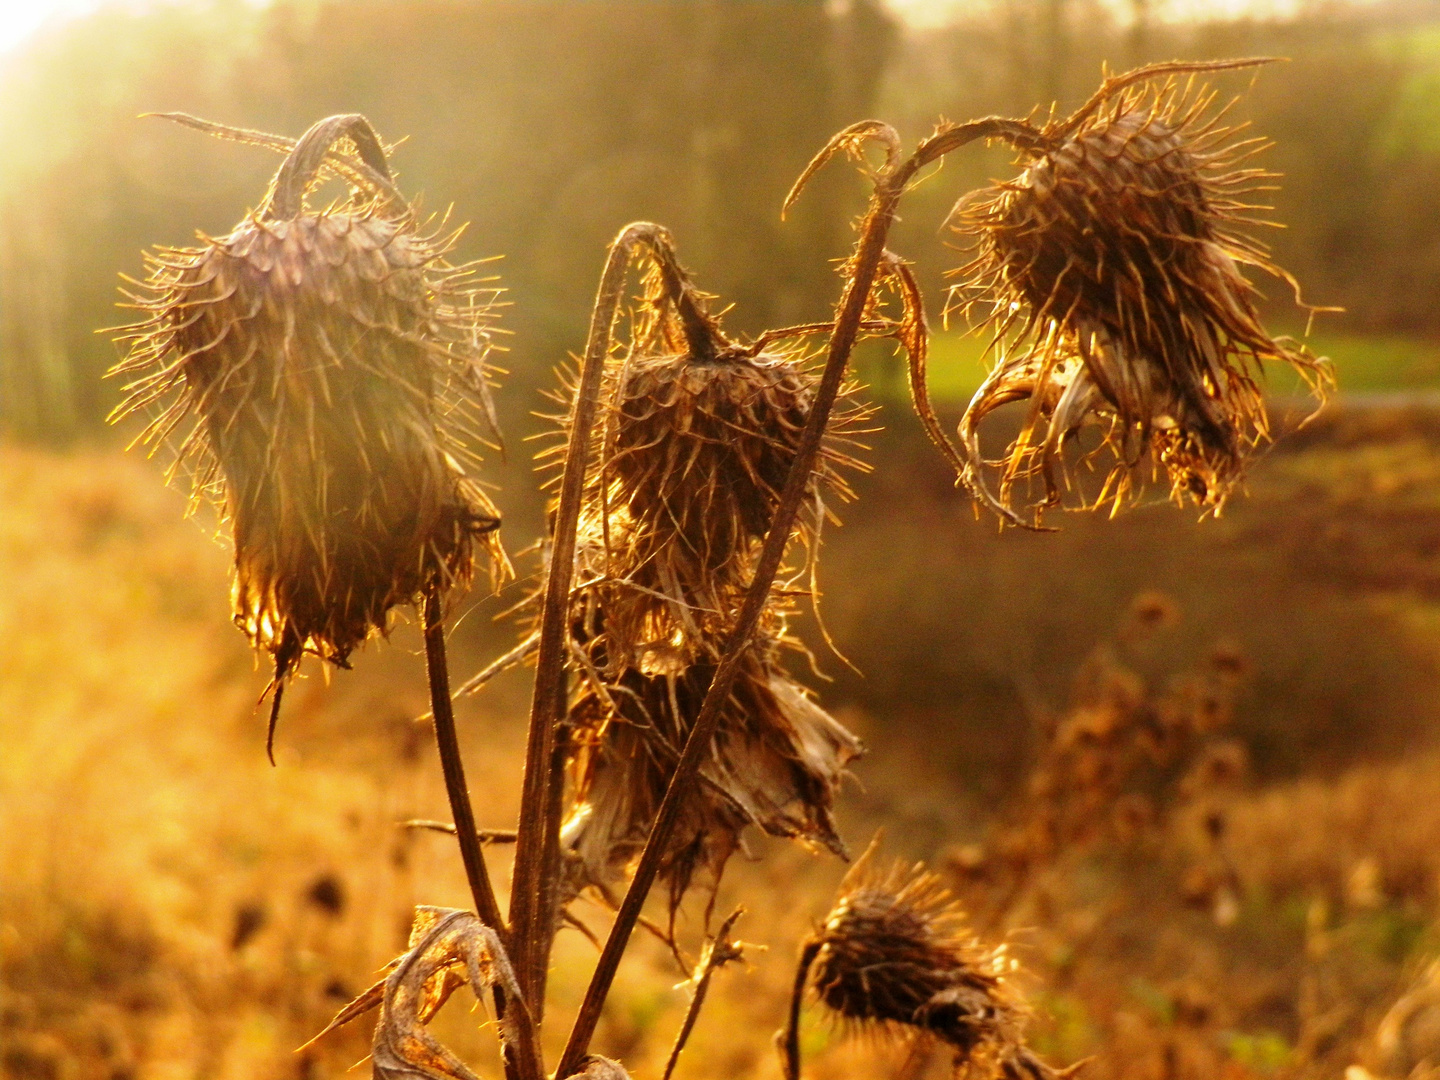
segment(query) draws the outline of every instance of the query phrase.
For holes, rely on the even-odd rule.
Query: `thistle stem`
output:
[[[486,925],[491,927],[509,951],[508,935],[485,863],[466,782],[455,725],[450,692],[442,610],[439,589],[432,589],[426,594],[422,615],[431,701],[437,745],[458,844],[477,914]],[[509,1002],[503,989],[497,985],[493,991],[497,1020],[513,1010],[518,1035],[520,1062],[513,1061],[510,1049],[505,1050],[507,1076],[513,1074],[531,1080],[542,1080],[544,1074],[533,1020],[523,1000]]]
[[[611,244],[593,312],[570,422],[569,440],[553,528],[552,545],[541,616],[511,900],[513,962],[522,991],[540,1012],[540,997],[544,991],[551,928],[541,920],[553,922],[554,882],[546,888],[546,864],[558,861],[558,815],[552,812],[552,789],[563,781],[555,769],[556,731],[565,702],[565,662],[577,529],[605,363],[610,353],[613,325],[622,299],[630,257],[638,243],[655,244],[657,237],[668,239],[664,228],[646,222],[628,225]],[[555,860],[547,859],[547,849],[557,852]]]
[[[797,966],[786,1029],[780,1036],[780,1045],[784,1080],[800,1080],[800,1049],[799,1030],[802,1005],[809,972],[819,952],[820,944],[817,940],[811,939],[805,942]]]
[[[743,958],[742,945],[729,939],[730,930],[745,910],[742,906],[736,909],[724,922],[709,943],[694,976],[691,1000],[663,1071],[661,1080],[670,1080],[702,1010],[714,972],[726,963]]]

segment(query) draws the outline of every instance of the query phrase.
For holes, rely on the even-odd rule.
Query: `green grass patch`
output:
[[[1440,390],[1440,342],[1396,336],[1318,334],[1304,340],[1313,352],[1332,361],[1341,393]],[[989,338],[952,331],[939,331],[932,335],[928,366],[930,392],[935,402],[952,407],[967,403],[985,376],[991,359],[984,350]],[[902,400],[908,396],[905,357],[888,342],[864,342],[856,351],[855,368],[861,380],[873,388],[874,395],[886,400]],[[1302,379],[1286,366],[1268,372],[1268,390],[1281,396],[1303,392]]]

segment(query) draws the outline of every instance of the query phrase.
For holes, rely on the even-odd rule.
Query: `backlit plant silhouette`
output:
[[[236,622],[275,662],[275,698],[306,651],[339,666],[406,601],[422,606],[436,735],[475,914],[419,908],[409,950],[330,1026],[377,1008],[375,1075],[467,1079],[472,1075],[424,1027],[460,985],[494,999],[507,1077],[547,1077],[539,1042],[553,935],[582,891],[615,908],[614,920],[553,1076],[624,1077],[624,1065],[590,1053],[596,1023],[653,883],[666,881],[670,917],[692,887],[712,889],[748,825],[847,855],[831,814],[837,787],[862,746],[782,666],[789,617],[816,559],[829,501],[845,500],[867,414],[846,371],[860,337],[894,337],[907,352],[916,413],[968,492],[1006,522],[1033,527],[1073,489],[1078,506],[1124,506],[1148,472],[1164,475],[1175,496],[1218,511],[1268,430],[1259,384],[1265,364],[1288,363],[1322,393],[1330,378],[1324,362],[1261,328],[1243,265],[1274,271],[1261,247],[1237,232],[1263,174],[1239,164],[1256,148],[1221,129],[1210,93],[1171,80],[1255,63],[1160,64],[1108,80],[1076,114],[1041,126],[1000,117],[941,127],[907,156],[890,126],[869,120],[840,131],[800,176],[785,206],[836,153],[884,152],[833,319],[735,341],[680,264],[673,239],[661,225],[632,223],[610,244],[579,369],[565,384],[545,568],[524,640],[461,689],[533,657],[535,673],[508,919],[494,897],[460,764],[444,652],[442,599],[484,553],[497,576],[509,568],[494,536],[500,520],[471,477],[466,409],[486,417],[486,290],[445,260],[447,242],[425,236],[390,180],[384,147],[358,115],[321,121],[299,141],[179,120],[287,154],[263,204],[226,238],[155,256],[125,372],[135,376],[127,409],[166,403],[146,437],[159,441],[192,416],[179,456],[198,463],[197,491],[218,496],[234,532]],[[846,879],[836,906],[802,952],[785,1050],[789,1080],[799,1080],[798,1011],[808,987],[842,1020],[928,1034],[954,1048],[957,1066],[1034,1079],[1054,1075],[1024,1044],[1023,1008],[1004,951],[971,935],[957,906],[922,867],[875,875],[872,852]],[[995,336],[996,363],[951,441],[928,402],[924,297],[903,259],[885,248],[899,202],[924,167],[975,141],[1004,141],[1021,155],[1021,176],[960,205],[953,223],[974,247],[953,297]],[[715,969],[740,955],[730,917],[708,942],[670,1068],[684,1047]],[[981,456],[980,421],[1012,400],[1027,407],[1019,435],[998,463]],[[321,175],[345,181],[351,195],[320,214],[304,198]],[[615,337],[633,263],[645,269],[628,343]],[[1074,473],[1107,455],[1099,491],[1085,492]],[[1068,446],[1093,427],[1100,441],[1088,450]],[[802,343],[818,335],[828,342],[813,358]]]

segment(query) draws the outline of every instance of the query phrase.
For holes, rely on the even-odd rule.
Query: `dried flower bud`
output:
[[[805,943],[797,973],[789,1028],[783,1040],[788,1080],[797,1080],[799,1072],[798,1019],[800,1000],[807,983],[826,1008],[844,1021],[899,1032],[925,1032],[955,1049],[957,1066],[979,1059],[989,1060],[1002,1075],[1056,1076],[1025,1047],[1022,1032],[1026,1012],[1008,979],[1016,967],[1003,947],[986,948],[969,932],[964,914],[937,876],[918,864],[910,868],[898,863],[887,873],[877,873],[872,867],[879,837],[843,880],[834,906],[817,932]]]
[[[609,413],[597,431],[577,549],[583,601],[604,610],[603,629],[590,623],[582,636],[609,674],[633,667],[652,674],[677,673],[696,661],[713,659],[750,574],[756,550],[766,534],[810,411],[815,379],[801,351],[742,346],[726,337],[678,262],[668,233],[661,230],[651,238],[643,311],[628,358],[605,373]],[[836,413],[809,488],[814,512],[798,531],[806,544],[827,513],[822,499],[826,489],[843,499],[851,496],[841,470],[865,468],[848,450],[867,410],[853,406]]]
[[[1268,421],[1259,385],[1266,362],[1289,364],[1322,396],[1331,381],[1328,365],[1292,342],[1268,335],[1253,304],[1256,291],[1239,270],[1247,263],[1294,283],[1271,263],[1263,246],[1235,231],[1257,207],[1242,201],[1272,175],[1240,164],[1264,146],[1259,140],[1235,141],[1211,109],[1213,93],[1190,94],[1169,82],[1156,89],[1136,89],[1124,78],[1109,84],[1076,116],[1049,125],[1025,152],[1025,172],[964,207],[956,227],[977,247],[959,290],[965,302],[988,304],[987,320],[1002,343],[999,360],[966,412],[961,432],[981,484],[978,426],[989,413],[1009,401],[1028,400],[1031,407],[1020,434],[1001,463],[1000,504],[1012,508],[1017,493],[1038,477],[1045,493],[1034,511],[1061,503],[1066,466],[1061,445],[1092,419],[1101,427],[1102,445],[1082,455],[1088,460],[1107,448],[1116,461],[1092,504],[1120,507],[1136,489],[1144,458],[1167,473],[1174,498],[1217,511],[1241,477],[1250,452],[1268,437]]]
[[[147,320],[127,330],[134,343],[117,371],[136,375],[121,415],[169,399],[141,439],[157,444],[189,420],[194,424],[179,440],[177,463],[192,466],[196,496],[215,497],[231,525],[235,547],[234,604],[236,622],[254,643],[274,655],[278,685],[307,651],[341,667],[370,634],[386,629],[389,610],[423,592],[469,582],[479,544],[498,571],[505,560],[493,535],[500,522],[495,507],[465,471],[467,415],[490,415],[483,364],[490,290],[479,290],[470,269],[447,264],[450,241],[419,233],[414,215],[393,190],[381,145],[363,117],[343,115],[316,123],[290,152],[263,206],[227,235],[196,248],[162,249],[148,257]],[[308,211],[304,198],[323,166],[353,182],[349,199],[322,212]],[[331,146],[347,139],[362,160],[336,154]]]
[[[1011,967],[1003,949],[986,949],[967,931],[964,917],[937,876],[919,867],[897,865],[887,874],[873,874],[866,859],[848,874],[834,906],[814,940],[818,946],[811,977],[817,996],[827,1008],[850,1021],[923,1028],[967,1055],[982,1043],[1008,1040],[1018,1019],[1018,1003],[1004,981]]]

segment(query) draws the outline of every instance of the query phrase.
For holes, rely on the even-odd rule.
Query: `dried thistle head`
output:
[[[878,871],[874,866],[879,837],[846,875],[829,915],[804,945],[796,977],[789,1026],[782,1039],[788,1080],[799,1080],[798,1020],[801,1001],[807,985],[829,1012],[846,1023],[895,1033],[929,1036],[954,1048],[957,1067],[988,1063],[995,1073],[1008,1076],[1053,1077],[1057,1074],[1026,1049],[1022,1034],[1027,1011],[1009,979],[1017,967],[1002,947],[986,948],[969,930],[963,911],[935,875],[920,865],[895,864],[889,871]]]
[[[1036,480],[1042,489],[1033,511],[1060,504],[1070,477],[1063,444],[1092,422],[1099,430],[1100,444],[1079,454],[1086,464],[1107,453],[1113,460],[1101,490],[1081,500],[1118,509],[1140,489],[1143,467],[1166,474],[1174,500],[1217,511],[1242,477],[1248,457],[1270,434],[1259,382],[1266,364],[1289,365],[1322,397],[1332,380],[1327,364],[1293,342],[1269,335],[1255,310],[1257,291],[1240,270],[1247,264],[1295,283],[1271,263],[1265,247],[1239,231],[1258,207],[1246,201],[1274,176],[1244,163],[1266,145],[1259,139],[1237,139],[1211,91],[1170,81],[1136,86],[1145,69],[1110,81],[1073,117],[1047,125],[1023,151],[1024,172],[959,208],[956,226],[975,251],[956,294],[964,306],[978,305],[997,342],[997,364],[969,406],[961,427],[977,486],[985,486],[978,443],[978,425],[993,409],[1020,399],[1030,404],[1019,435],[1000,463],[999,507],[1012,514],[1029,500]]]
[[[455,238],[425,235],[391,183],[383,149],[364,117],[344,115],[319,122],[291,149],[264,202],[229,234],[195,248],[159,249],[147,257],[150,273],[135,301],[148,317],[126,330],[131,351],[115,371],[134,377],[117,415],[162,406],[140,440],[155,444],[174,438],[178,462],[194,475],[194,496],[217,500],[234,533],[234,618],[254,644],[274,655],[278,686],[307,651],[341,667],[368,636],[385,630],[390,609],[427,592],[469,582],[479,553],[497,573],[507,565],[495,535],[500,515],[467,472],[467,442],[473,420],[491,417],[484,366],[493,289],[479,287],[471,268],[451,266],[446,258]],[[349,198],[322,211],[308,209],[305,197],[323,170],[350,181]],[[347,144],[359,158],[333,150],[335,143]]]
[[[628,354],[606,371],[607,417],[597,426],[578,544],[583,595],[604,610],[604,631],[591,627],[585,638],[604,636],[603,649],[609,671],[635,666],[650,672],[675,672],[698,660],[712,658],[751,570],[754,553],[766,534],[810,411],[815,379],[803,350],[738,344],[727,337],[677,260],[670,234],[660,229],[650,238],[644,294]],[[824,496],[850,497],[841,470],[864,467],[850,452],[863,409],[851,406],[835,415],[807,496],[814,509],[801,526],[800,539],[808,544],[826,515]]]
[[[812,940],[815,950],[811,979],[816,996],[830,1011],[851,1022],[923,1029],[967,1056],[984,1044],[1012,1041],[1021,1015],[1019,1001],[1006,981],[1012,965],[1003,948],[986,949],[969,933],[964,915],[936,875],[919,866],[896,865],[887,872],[875,872],[873,848],[846,876],[833,908]]]
[[[672,916],[698,874],[714,884],[751,824],[767,833],[825,847],[843,858],[848,857],[832,818],[833,800],[849,763],[863,752],[863,745],[777,666],[774,642],[758,642],[749,649],[700,771],[701,785],[688,799],[660,870],[669,887]],[[631,668],[615,681],[584,680],[569,713],[571,746],[570,773],[576,797],[562,831],[562,845],[571,866],[572,890],[592,886],[603,892],[623,881],[632,861],[638,857],[713,675],[713,665],[695,665],[681,674],[648,675]]]

